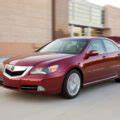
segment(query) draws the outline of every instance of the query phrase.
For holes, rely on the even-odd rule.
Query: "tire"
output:
[[[67,99],[71,99],[77,97],[80,91],[82,84],[82,78],[80,73],[78,73],[80,72],[76,70],[72,70],[68,73],[67,74],[64,80],[62,88],[62,94],[61,92],[62,96],[63,97]],[[72,79],[75,78],[77,79]]]
[[[120,78],[114,80],[118,83],[120,83]]]

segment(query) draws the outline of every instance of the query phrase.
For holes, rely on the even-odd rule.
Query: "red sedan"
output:
[[[82,87],[95,83],[96,83],[112,79],[116,79],[116,82],[120,82],[120,50],[118,46],[115,42],[110,39],[102,37],[96,37],[92,38],[68,38],[60,39],[56,40],[37,50],[35,54],[31,55],[24,56],[12,58],[6,61],[6,62],[3,74],[4,74],[3,79],[3,86],[10,89],[21,90],[22,90],[30,92],[37,92],[49,94],[57,93],[61,93],[62,96],[66,98],[72,98],[76,97],[79,93]]]

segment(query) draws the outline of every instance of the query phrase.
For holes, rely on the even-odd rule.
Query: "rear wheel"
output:
[[[81,76],[79,72],[80,71],[75,70],[71,70],[66,76],[64,80],[63,86],[62,89],[62,96],[65,98],[70,99],[74,98],[79,94],[81,87],[81,85],[82,81]]]

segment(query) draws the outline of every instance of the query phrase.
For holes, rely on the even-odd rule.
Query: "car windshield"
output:
[[[59,53],[72,54],[76,54],[81,52],[86,45],[88,40],[84,39],[80,40],[82,39],[66,39],[68,40],[64,39],[58,39],[60,40],[56,40],[50,43],[44,47],[39,50],[38,51],[38,52],[43,53]]]

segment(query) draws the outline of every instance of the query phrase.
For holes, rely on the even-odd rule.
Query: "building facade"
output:
[[[84,0],[34,0],[36,1],[30,0],[0,0],[0,55],[3,56],[8,56],[25,53],[32,52],[39,47],[57,38],[65,37],[70,36],[89,36],[94,35],[92,36],[104,35],[111,36],[109,35],[115,36],[119,36],[120,30],[120,9],[118,8],[113,7],[109,6],[103,7],[90,3],[89,3]]]
[[[104,16],[103,18],[104,12],[104,8],[94,4],[86,2],[82,0],[70,0],[69,3],[69,23],[71,31],[71,35],[74,36],[94,36],[101,35],[103,31],[104,25]]]
[[[105,18],[104,19],[105,21],[104,24],[105,22],[104,27],[104,35],[110,36],[108,35],[115,36],[120,36],[120,8],[118,8],[111,6],[105,6],[104,10],[105,8],[104,12],[105,10]]]
[[[37,48],[51,41],[52,39],[62,37],[68,36],[68,0],[61,0],[63,1],[57,0],[34,0],[36,1],[30,0],[0,0],[0,54],[1,56],[8,55],[14,55],[24,53],[32,52]]]

